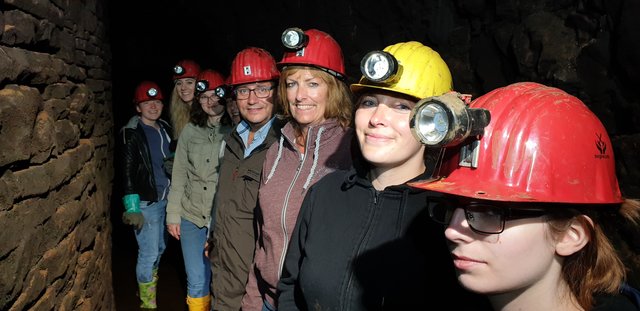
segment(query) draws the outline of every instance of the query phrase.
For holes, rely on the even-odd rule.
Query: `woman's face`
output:
[[[221,115],[224,111],[224,106],[220,104],[220,98],[215,94],[215,90],[210,90],[203,93],[199,96],[199,101],[203,110],[211,117]]]
[[[303,127],[311,126],[322,123],[325,119],[324,115],[327,106],[328,94],[328,84],[315,73],[318,71],[311,69],[299,69],[285,79],[286,87],[286,92],[287,100],[292,117]]]
[[[183,102],[190,102],[194,99],[195,84],[196,80],[193,78],[181,78],[176,80],[175,85],[178,95]]]
[[[355,119],[355,128],[359,144],[364,158],[370,163],[377,167],[398,167],[410,161],[423,161],[424,147],[412,134],[409,125],[410,114],[416,102],[408,98],[390,93],[365,93],[360,96],[356,104]]]
[[[162,101],[158,100],[149,100],[140,103],[136,105],[136,109],[140,114],[141,119],[143,123],[147,125],[151,125],[155,123],[160,117],[163,109],[163,105]]]
[[[541,217],[507,220],[503,232],[498,234],[484,234],[476,232],[471,229],[465,216],[465,211],[461,208],[456,208],[449,224],[445,231],[445,235],[448,240],[459,282],[470,291],[488,295],[518,293],[522,290],[534,288],[554,290],[558,285],[561,278],[561,270],[562,264],[555,252],[555,245],[545,218]]]

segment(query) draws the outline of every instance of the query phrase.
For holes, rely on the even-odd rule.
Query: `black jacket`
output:
[[[123,141],[122,151],[124,195],[133,194],[138,194],[141,201],[158,201],[155,179],[153,173],[149,148],[144,130],[140,124],[139,117],[133,117],[121,130]],[[168,123],[162,120],[158,120],[158,123],[170,140],[169,133],[172,133],[172,129]]]
[[[442,307],[446,310],[491,310],[486,298],[466,291],[458,283],[444,236],[444,228],[430,219],[427,208],[427,192],[404,185],[389,187],[383,191],[376,191],[368,179],[352,170],[332,173],[312,186],[305,197],[289,247],[279,287],[280,293],[278,304],[278,311],[297,310],[424,310]]]

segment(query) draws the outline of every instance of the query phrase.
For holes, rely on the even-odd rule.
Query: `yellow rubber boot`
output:
[[[189,311],[209,311],[211,306],[211,297],[212,296],[208,295],[207,296],[196,298],[192,298],[194,297],[187,296],[187,303]]]

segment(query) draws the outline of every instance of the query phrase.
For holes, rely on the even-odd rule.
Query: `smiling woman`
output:
[[[276,307],[276,289],[287,248],[289,238],[293,230],[301,203],[307,190],[317,181],[330,172],[349,168],[352,162],[351,145],[354,131],[349,127],[352,107],[351,97],[344,81],[344,63],[341,49],[337,42],[327,33],[314,29],[303,31],[296,28],[299,38],[305,38],[304,43],[293,50],[288,50],[278,64],[282,71],[279,85],[280,105],[287,123],[282,129],[279,142],[269,147],[263,167],[258,204],[262,218],[257,220],[261,225],[254,257],[254,267],[251,272],[242,304],[244,310],[259,310],[265,307],[271,310]]]

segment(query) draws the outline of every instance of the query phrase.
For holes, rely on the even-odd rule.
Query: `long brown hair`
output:
[[[609,294],[616,295],[620,293],[622,284],[626,281],[627,269],[623,261],[624,253],[629,251],[625,239],[618,229],[624,224],[636,231],[636,237],[640,231],[638,227],[640,220],[640,201],[627,199],[619,206],[596,206],[583,209],[569,208],[556,208],[549,216],[550,220],[549,224],[554,236],[565,231],[570,221],[579,221],[588,231],[590,240],[583,249],[569,256],[565,257],[562,269],[563,277],[580,305],[587,311],[592,309],[595,302],[594,295],[599,294]],[[586,217],[591,218],[591,222]]]

